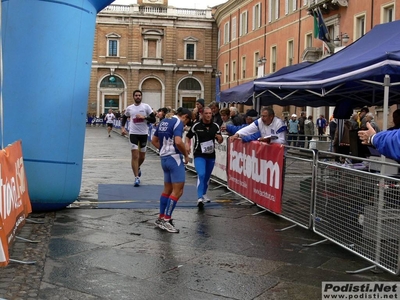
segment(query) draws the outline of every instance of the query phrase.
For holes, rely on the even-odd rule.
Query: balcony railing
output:
[[[212,13],[211,9],[196,9],[180,8],[170,7],[148,6],[141,6],[135,4],[131,5],[110,5],[104,8],[99,14],[114,14],[118,13],[127,14],[140,14],[157,15],[161,15],[175,17],[209,18],[212,19]]]

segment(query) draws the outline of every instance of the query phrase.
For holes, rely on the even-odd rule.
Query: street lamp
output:
[[[348,34],[346,33],[340,33],[340,35],[335,38],[334,41],[335,46],[342,46],[343,44],[347,44],[347,43],[349,40],[350,39]]]
[[[261,58],[257,60],[258,68],[257,73],[257,77],[261,77],[264,76],[265,62],[266,64],[267,59],[264,57]]]
[[[261,58],[257,60],[259,61],[257,61],[259,65],[262,65],[266,63],[267,59],[264,57]]]

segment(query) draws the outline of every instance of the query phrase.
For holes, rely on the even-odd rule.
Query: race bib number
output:
[[[201,143],[200,144],[201,149],[202,153],[213,153],[214,151],[214,144],[212,140],[208,141]]]

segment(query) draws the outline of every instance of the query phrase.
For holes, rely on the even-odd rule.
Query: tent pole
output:
[[[385,75],[384,82],[383,87],[384,85],[384,105],[383,110],[384,114],[383,119],[383,123],[382,130],[386,130],[387,129],[388,117],[389,108],[388,105],[389,97],[390,81],[390,77],[389,75]]]

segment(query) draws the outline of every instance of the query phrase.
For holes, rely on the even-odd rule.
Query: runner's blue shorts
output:
[[[173,155],[165,156],[161,157],[161,165],[164,172],[164,182],[169,183],[176,183],[185,182],[185,169],[184,164],[182,159],[182,155],[176,154],[177,155]]]

